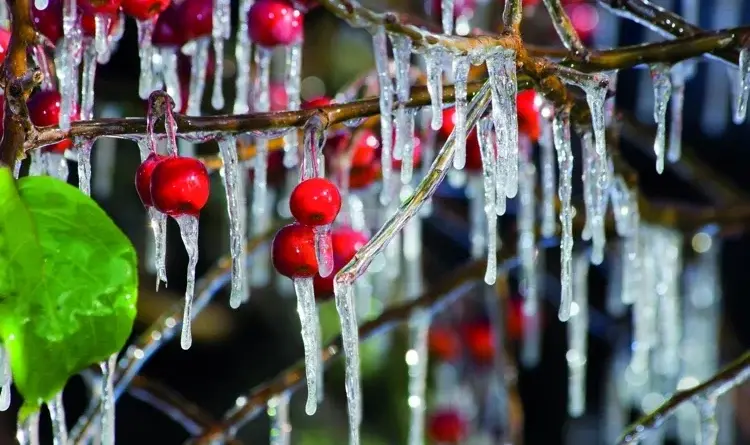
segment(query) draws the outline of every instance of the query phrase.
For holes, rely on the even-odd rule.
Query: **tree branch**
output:
[[[747,352],[710,379],[691,389],[677,392],[666,402],[650,414],[640,419],[630,426],[619,440],[617,445],[633,444],[637,443],[651,430],[658,428],[669,418],[674,415],[677,410],[682,404],[690,402],[696,403],[703,399],[715,399],[742,383],[750,377],[750,352]]]
[[[583,60],[587,58],[588,51],[581,40],[571,21],[559,0],[544,0],[544,4],[552,20],[553,25],[564,46],[571,52],[574,59]]]

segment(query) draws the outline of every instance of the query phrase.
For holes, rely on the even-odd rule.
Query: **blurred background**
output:
[[[238,396],[298,361],[303,354],[293,289],[289,280],[272,278],[266,287],[254,289],[249,303],[236,310],[229,310],[227,293],[222,290],[194,324],[194,345],[186,353],[173,341],[151,359],[142,374],[165,383],[218,417],[234,404]],[[518,366],[518,382],[525,420],[523,443],[529,445],[612,443],[611,428],[627,419],[611,419],[612,390],[623,377],[617,365],[630,349],[631,325],[629,313],[607,307],[607,276],[609,263],[591,269],[589,284],[591,309],[586,414],[572,421],[567,416],[566,326],[557,320],[559,262],[557,249],[547,250],[541,362],[533,367]],[[141,254],[143,268],[136,336],[182,297],[187,260],[176,224],[169,222],[168,257],[169,287],[155,294],[152,269],[144,259],[152,242],[145,213],[132,183],[140,159],[135,142],[98,140],[93,156],[93,195],[131,238]],[[749,124],[735,126],[731,121],[731,78],[726,66],[702,60],[686,89],[683,136],[685,153],[723,173],[725,178],[750,194],[746,167],[750,162],[746,145]],[[408,424],[406,353],[408,330],[400,327],[362,344],[364,403],[363,444],[406,444]],[[712,204],[696,185],[669,171],[657,176],[650,153],[655,129],[653,118],[653,90],[648,70],[629,70],[619,75],[617,105],[623,112],[623,155],[640,173],[642,192],[657,201],[696,205]],[[353,29],[320,8],[306,16],[302,92],[303,100],[335,93],[374,67],[369,33]],[[750,312],[746,291],[750,286],[750,240],[741,231],[721,240],[721,295],[718,317],[719,341],[711,352],[720,364],[737,356],[750,345],[750,329],[745,321]],[[442,186],[433,204],[434,212],[424,220],[422,239],[426,287],[470,259],[468,209],[463,188]],[[128,21],[124,38],[110,63],[99,67],[96,88],[98,117],[142,116],[145,108],[137,93],[138,57],[135,23]],[[292,443],[304,445],[346,444],[347,425],[342,362],[337,362],[326,374],[326,400],[313,418],[304,414],[304,394],[291,400]],[[117,443],[122,444],[180,444],[188,437],[181,427],[148,405],[125,394],[117,405]],[[594,4],[569,0],[566,7],[581,35],[592,47],[605,48],[662,39],[638,25],[618,19]],[[662,0],[655,2],[710,30],[731,27],[750,21],[750,4],[741,0]],[[214,174],[212,199],[201,215],[199,278],[229,250],[227,216],[221,179]],[[723,399],[721,445],[750,443],[750,389],[743,387]],[[474,292],[437,317],[434,325],[462,331],[487,321],[482,312],[482,291]],[[523,37],[529,42],[550,46],[560,46],[544,9],[528,3]],[[484,0],[462,19],[474,26],[497,26],[503,5]],[[75,377],[64,395],[70,425],[87,404],[83,382]],[[246,425],[236,436],[246,444],[268,443],[268,420],[263,416]],[[521,330],[515,293],[511,291],[506,317],[512,354],[516,353]],[[410,11],[425,17],[422,2],[373,0],[361,2],[378,10]],[[366,316],[373,317],[404,290],[396,283],[375,288],[377,299]],[[0,414],[0,444],[11,443],[19,397],[9,412]],[[338,318],[332,302],[319,306],[326,339],[338,332]],[[627,416],[636,416],[668,394],[651,393],[639,403],[629,400]],[[232,99],[235,68],[231,46],[226,52],[225,90]],[[697,443],[680,437],[671,422],[655,443]],[[506,243],[515,242],[513,205],[501,225]],[[462,364],[459,374],[468,379],[479,364]],[[274,60],[273,76],[282,75],[283,55]],[[215,145],[196,146],[198,153],[216,153]],[[511,273],[510,289],[517,287]]]

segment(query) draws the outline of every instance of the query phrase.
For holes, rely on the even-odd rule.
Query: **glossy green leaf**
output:
[[[24,398],[23,416],[35,411],[63,388],[69,377],[91,365],[103,361],[122,348],[132,329],[136,311],[138,277],[136,252],[129,240],[95,202],[76,188],[54,178],[42,176],[28,177],[15,182],[10,170],[3,167],[0,171],[0,338],[10,356],[14,382]]]

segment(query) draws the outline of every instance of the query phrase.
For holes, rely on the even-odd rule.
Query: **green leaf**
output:
[[[95,202],[76,188],[54,178],[42,176],[27,177],[16,182],[9,169],[3,167],[0,171],[0,338],[10,356],[14,382],[24,399],[23,416],[34,412],[63,388],[69,377],[91,365],[103,361],[122,348],[131,332],[136,312],[138,279],[136,253],[130,241]]]

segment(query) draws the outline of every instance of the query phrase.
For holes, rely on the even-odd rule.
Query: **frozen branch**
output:
[[[585,60],[588,52],[577,33],[571,21],[559,0],[544,0],[544,4],[552,20],[553,25],[564,46],[571,52],[576,59]]]
[[[693,388],[675,393],[670,399],[650,414],[640,419],[630,426],[618,441],[619,445],[638,443],[648,432],[659,427],[669,418],[674,415],[679,407],[686,403],[698,403],[702,399],[715,399],[741,384],[750,377],[750,351],[746,353],[708,380]]]

